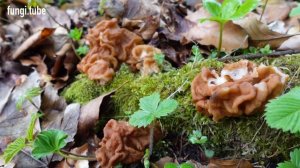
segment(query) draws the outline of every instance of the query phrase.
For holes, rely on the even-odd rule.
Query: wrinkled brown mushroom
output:
[[[134,47],[132,51],[132,59],[127,63],[131,64],[132,68],[140,70],[143,76],[145,76],[150,75],[154,73],[158,73],[160,70],[158,66],[154,57],[155,54],[158,54],[162,53],[161,50],[150,45],[137,45],[139,46]]]
[[[220,77],[215,70],[210,70],[206,68],[203,68],[201,74],[197,75],[193,81],[191,88],[193,100],[198,111],[203,113],[209,116],[213,116],[213,120],[217,121],[225,117],[233,117],[240,116],[244,114],[249,115],[261,110],[267,101],[277,96],[282,92],[287,81],[288,76],[280,71],[277,67],[261,65],[257,67],[254,63],[246,60],[244,60],[230,64],[226,64],[222,71]]]
[[[87,37],[90,47],[90,51],[82,60],[78,65],[78,69],[82,72],[86,73],[90,79],[98,81],[102,84],[104,84],[111,80],[115,72],[119,67],[122,62],[127,62],[131,57],[131,52],[132,48],[139,44],[143,44],[143,39],[136,34],[118,26],[116,18],[109,20],[105,20],[100,22],[93,28],[89,30]]]
[[[111,119],[106,125],[103,131],[105,135],[100,143],[100,148],[96,152],[96,157],[100,164],[102,168],[110,168],[117,164],[117,163],[128,164],[136,162],[142,159],[145,150],[147,146],[149,146],[150,140],[149,142],[150,129],[149,127],[145,128],[136,128],[128,124],[128,122],[122,121],[118,121]],[[158,140],[161,136],[161,132],[160,129],[154,129],[154,140]]]

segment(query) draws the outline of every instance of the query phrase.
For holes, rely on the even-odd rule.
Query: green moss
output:
[[[179,103],[179,107],[172,115],[161,120],[162,125],[165,131],[181,133],[183,131],[188,133],[196,129],[201,129],[203,133],[209,137],[210,143],[210,148],[215,150],[216,154],[220,156],[233,157],[253,158],[261,161],[261,158],[266,158],[274,154],[279,154],[287,159],[289,151],[288,149],[300,143],[300,139],[293,135],[269,128],[265,123],[262,114],[250,117],[232,118],[228,118],[217,123],[197,112],[191,100],[190,84],[196,74],[200,72],[201,67],[212,67],[218,69],[223,68],[223,63],[213,60],[206,60],[199,64],[188,64],[180,69],[154,75],[150,77],[142,77],[137,74],[133,74],[129,72],[128,68],[122,67],[113,81],[109,84],[105,86],[100,86],[96,83],[88,80],[85,76],[79,76],[77,81],[72,84],[64,93],[65,98],[69,101],[84,103],[100,95],[105,92],[118,88],[112,98],[116,114],[123,116],[125,112],[133,112],[137,110],[139,99],[144,96],[149,95],[154,92],[160,92],[163,99],[175,92],[174,97]],[[300,84],[299,79],[300,55],[293,55],[293,56],[274,58],[264,58],[255,60],[255,62],[270,65],[274,65],[283,68],[286,73],[290,75],[290,81],[287,87],[292,87]]]

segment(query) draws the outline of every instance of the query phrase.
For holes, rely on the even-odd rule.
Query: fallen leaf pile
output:
[[[247,60],[243,60],[235,63],[227,64],[222,70],[220,75],[214,70],[210,70],[206,68],[203,68],[201,74],[197,75],[194,79],[191,86],[193,101],[195,104],[198,111],[209,116],[213,116],[213,120],[218,121],[225,117],[236,117],[244,114],[249,115],[261,110],[267,101],[281,94],[287,81],[288,75],[284,74],[277,67],[261,65],[257,66],[253,63]]]

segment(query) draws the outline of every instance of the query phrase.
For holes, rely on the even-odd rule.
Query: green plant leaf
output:
[[[26,100],[31,101],[32,101],[33,98],[40,95],[42,93],[42,89],[39,87],[34,87],[29,89],[28,89],[23,96],[22,96],[17,100],[16,107],[19,111],[21,110],[23,105]]]
[[[3,157],[5,161],[5,163],[7,163],[11,161],[15,155],[17,155],[26,145],[25,140],[26,139],[21,137],[19,138],[18,138],[14,141],[8,145],[4,152]]]
[[[152,116],[151,112],[145,111],[139,110],[141,111],[138,111],[131,115],[129,120],[129,124],[136,127],[145,127],[151,124],[151,122],[155,119],[153,115]]]
[[[300,149],[296,149],[290,153],[291,161],[295,166],[299,168],[300,166]]]
[[[41,158],[59,151],[62,148],[67,144],[65,141],[65,140],[68,136],[67,134],[62,131],[58,130],[46,130],[48,131],[43,131],[38,134],[33,144],[33,146],[32,155],[36,158]]]
[[[164,166],[164,168],[178,168],[178,165],[174,163],[166,163]]]
[[[296,8],[293,8],[290,13],[289,16],[291,17],[295,16],[300,15],[300,4],[298,3]]]
[[[79,41],[81,38],[83,30],[82,29],[74,28],[75,29],[71,29],[71,31],[69,33],[69,37],[75,41]]]
[[[205,9],[210,13],[212,17],[220,17],[221,15],[221,5],[218,1],[214,0],[203,0],[203,4]]]
[[[165,59],[165,55],[161,53],[155,53],[154,56],[154,58],[156,62],[158,65],[162,65]]]
[[[155,118],[159,118],[165,116],[166,116],[171,113],[177,108],[178,104],[176,100],[170,99],[166,99],[164,100],[160,103],[159,104],[159,105],[156,111],[153,112],[153,114]]]
[[[194,130],[192,134],[190,134],[188,138],[189,142],[191,142],[193,144],[201,144],[199,145],[206,143],[208,139],[207,136],[203,136],[201,132],[202,131],[196,130]]]
[[[300,132],[300,87],[295,87],[297,88],[294,88],[289,92],[277,98],[270,101],[266,106],[266,111],[265,116],[264,114],[267,123],[271,128],[282,129],[284,132],[289,131],[292,133],[295,133]]]
[[[264,54],[268,54],[272,53],[272,52],[271,48],[269,44],[268,44],[264,47],[259,49],[260,53]]]
[[[258,6],[259,2],[259,0],[245,0],[236,11],[234,15],[232,17],[231,15],[231,20],[233,20],[240,19],[253,10]]]
[[[214,151],[213,150],[205,149],[204,152],[206,157],[208,158],[212,158],[214,155]]]
[[[286,161],[282,163],[280,163],[278,164],[278,168],[299,168],[300,166],[300,149],[296,149],[290,153],[290,157],[291,159],[290,161]]]
[[[183,163],[181,164],[180,164],[179,168],[194,168],[194,166],[192,164],[188,163]]]
[[[221,6],[222,8],[221,17],[230,20],[230,19],[236,12],[238,8],[242,3],[241,0],[224,0]]]
[[[277,167],[278,168],[298,168],[300,167],[296,167],[291,161],[285,161],[287,162],[279,163]]]
[[[166,116],[172,112],[176,109],[178,105],[177,101],[176,101],[172,99],[166,99],[161,102],[160,101],[160,94],[155,92],[152,95],[141,98],[140,100],[139,107],[140,105],[140,110],[134,113],[130,116],[129,123],[130,125],[138,127],[145,127],[151,124],[155,119],[159,119],[161,117]]]
[[[87,54],[89,50],[89,47],[86,45],[82,45],[84,46],[81,46],[76,49],[76,53],[79,55],[83,56]]]
[[[156,111],[157,108],[160,101],[160,94],[156,92],[152,94],[152,95],[141,98],[140,101],[139,105],[141,109],[141,110],[151,112],[149,113]]]
[[[29,140],[27,141],[32,142],[34,138],[33,135],[35,123],[36,121],[41,115],[40,113],[35,113],[31,115],[31,120],[29,126],[28,130],[27,128],[26,140]]]

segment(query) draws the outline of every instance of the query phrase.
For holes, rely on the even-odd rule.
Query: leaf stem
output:
[[[223,22],[219,22],[220,31],[219,34],[220,32],[219,37],[219,41],[218,50],[217,57],[220,58],[221,54],[220,56],[221,52],[222,45],[223,33],[225,23]]]
[[[150,158],[152,154],[153,150],[154,138],[154,129],[156,121],[155,120],[150,124],[150,128],[149,143],[149,155],[148,159],[150,160]]]
[[[263,7],[263,10],[260,17],[259,21],[263,20],[262,19],[262,17],[265,11],[266,7],[268,3],[268,0],[266,0],[266,1]]]
[[[85,156],[79,155],[69,152],[61,150],[59,151],[56,152],[56,153],[61,156],[68,159],[77,160],[83,160],[96,161],[97,159],[93,156],[89,157],[91,156]]]

